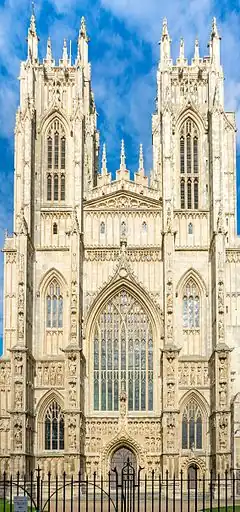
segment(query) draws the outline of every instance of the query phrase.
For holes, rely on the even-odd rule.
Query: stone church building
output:
[[[128,455],[135,467],[140,465],[149,475],[153,469],[159,474],[187,472],[196,467],[200,475],[237,468],[240,463],[240,254],[240,242],[236,234],[236,127],[234,113],[224,111],[224,76],[220,61],[220,39],[215,18],[212,25],[208,57],[201,57],[197,40],[191,62],[184,56],[184,40],[180,41],[180,53],[175,63],[171,58],[171,41],[165,19],[163,25],[157,74],[157,98],[152,120],[153,164],[149,177],[145,171],[142,145],[139,154],[139,166],[131,180],[122,141],[119,167],[114,181],[107,166],[106,146],[101,149],[88,55],[88,39],[84,17],[81,21],[75,64],[71,62],[65,41],[59,65],[54,62],[49,38],[45,60],[40,62],[38,56],[38,39],[34,13],[28,31],[28,55],[20,70],[20,105],[17,111],[15,133],[14,218],[13,234],[6,236],[4,247],[4,352],[0,362],[0,471],[27,473],[39,465],[42,471],[77,473],[80,468],[91,476],[95,473],[105,475],[115,464],[119,469]]]

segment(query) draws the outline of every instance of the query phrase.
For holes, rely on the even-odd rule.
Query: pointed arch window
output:
[[[60,287],[56,279],[54,279],[49,286],[46,299],[46,325],[47,329],[63,329],[63,299]]]
[[[57,402],[53,401],[48,408],[46,412],[44,420],[45,436],[45,450],[64,450],[64,416],[62,412],[61,408]]]
[[[102,411],[117,411],[119,407],[119,396],[122,391],[126,393],[129,411],[153,411],[153,346],[152,329],[148,314],[139,302],[126,291],[122,290],[111,299],[103,308],[96,319],[93,344],[94,356],[93,384],[94,390],[94,409]]]
[[[183,412],[182,417],[182,449],[202,449],[203,443],[203,424],[202,413],[198,405],[195,400],[191,400],[186,406]]]
[[[64,128],[61,122],[56,118],[51,124],[48,131],[47,136],[47,179],[46,177],[47,185],[47,191],[46,195],[48,201],[54,202],[65,201],[65,185],[66,157],[66,137]]]
[[[199,193],[198,186],[199,180],[198,176],[199,172],[199,133],[196,125],[192,119],[188,118],[181,127],[180,134],[180,201],[181,209],[199,209]]]
[[[200,297],[199,290],[194,281],[191,278],[187,283],[185,287],[183,298],[183,329],[200,329]]]

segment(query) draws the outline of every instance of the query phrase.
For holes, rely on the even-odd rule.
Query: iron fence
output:
[[[15,478],[4,473],[0,478],[0,512],[14,512],[14,502],[16,505],[16,496],[25,496],[26,512],[109,512],[113,511],[122,512],[195,512],[199,511],[208,512],[240,512],[240,474],[234,471],[216,476],[211,472],[210,477],[199,477],[198,473],[185,478],[182,472],[179,477],[170,478],[168,472],[163,477],[153,472],[150,476],[145,474],[141,468],[136,472],[128,460],[119,473],[116,469],[108,473],[107,478],[99,477],[95,473],[92,479],[79,473],[70,477],[64,473],[60,476],[49,473],[44,477],[39,468],[27,477],[21,478],[19,472]]]

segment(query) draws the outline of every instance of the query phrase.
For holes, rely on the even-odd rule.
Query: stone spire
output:
[[[60,65],[64,66],[62,67],[67,67],[69,62],[68,57],[67,43],[66,39],[64,39],[63,48],[62,59],[60,61]]]
[[[124,141],[122,138],[121,145],[120,164],[120,170],[126,170],[126,163],[125,148]]]
[[[193,63],[197,63],[195,64],[199,63],[199,42],[197,38],[195,41],[194,57],[193,61],[195,62]]]
[[[210,42],[210,53],[211,61],[216,67],[220,66],[220,43],[221,37],[219,36],[216,19],[215,16],[212,21],[211,41]]]
[[[54,60],[52,54],[52,49],[51,40],[49,36],[47,43],[46,59],[45,57],[44,62],[44,63],[49,66],[54,65]]]
[[[104,142],[103,146],[102,157],[102,165],[101,169],[102,175],[106,175],[108,171],[107,170],[107,160],[106,149],[106,145]]]
[[[143,150],[143,146],[144,145],[140,144],[139,153],[139,167],[138,171],[143,171],[144,174],[144,163]]]
[[[106,145],[104,142],[103,147],[102,154],[102,158],[101,173],[98,174],[98,185],[103,186],[101,185],[106,185],[111,183],[111,173],[108,173],[107,166],[107,158],[106,149]]]
[[[180,41],[179,58],[177,60],[177,64],[181,65],[182,66],[186,64],[187,64],[187,59],[185,59],[184,43],[184,39],[182,37]]]
[[[170,61],[171,57],[171,40],[169,36],[167,23],[167,19],[165,17],[163,20],[162,34],[160,44],[161,48],[160,53],[160,62],[161,66],[168,65]]]
[[[143,146],[144,145],[140,144],[139,153],[139,164],[138,171],[135,173],[134,178],[135,182],[139,184],[144,186],[148,186],[148,178],[149,177],[145,176],[144,166],[143,147]]]
[[[28,36],[27,40],[28,44],[28,60],[29,60],[33,63],[37,61],[38,57],[38,38],[36,28],[36,21],[34,9],[34,2],[32,2],[32,13],[30,21],[30,26],[28,30]]]
[[[86,23],[84,17],[82,17],[81,20],[79,32],[78,42],[77,57],[77,62],[81,62],[80,61],[85,65],[88,61],[88,45],[89,39],[87,33]]]

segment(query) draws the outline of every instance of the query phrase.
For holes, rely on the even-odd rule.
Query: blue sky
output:
[[[128,167],[132,172],[137,166],[139,142],[143,143],[147,170],[151,169],[151,114],[154,109],[154,99],[156,95],[156,71],[159,54],[159,42],[161,35],[162,19],[166,15],[172,42],[172,55],[176,58],[181,36],[185,41],[185,52],[188,58],[192,57],[195,37],[199,38],[201,56],[208,54],[207,44],[209,39],[212,17],[216,15],[222,40],[222,61],[225,73],[225,109],[236,111],[238,129],[240,125],[240,0],[169,0],[165,2],[157,0],[140,1],[136,0],[67,0],[35,0],[35,6],[41,58],[45,57],[47,37],[51,35],[55,60],[61,58],[63,39],[72,40],[72,54],[76,55],[76,42],[81,16],[85,15],[90,38],[89,53],[92,64],[92,81],[98,113],[98,125],[100,129],[101,143],[107,142],[108,168],[114,173],[119,164],[120,143],[122,136],[125,140]],[[18,77],[20,60],[26,58],[26,38],[31,10],[31,0],[0,0],[0,155],[0,246],[3,246],[5,228],[12,231],[13,191],[13,136],[15,112],[18,104]],[[2,321],[3,259],[1,254],[0,261],[0,353],[1,351]],[[240,139],[238,134],[237,143],[237,150],[240,156]],[[240,191],[240,176],[238,176],[238,191]],[[238,218],[240,227],[240,208],[238,208]],[[240,160],[238,156],[238,166],[240,169]]]

